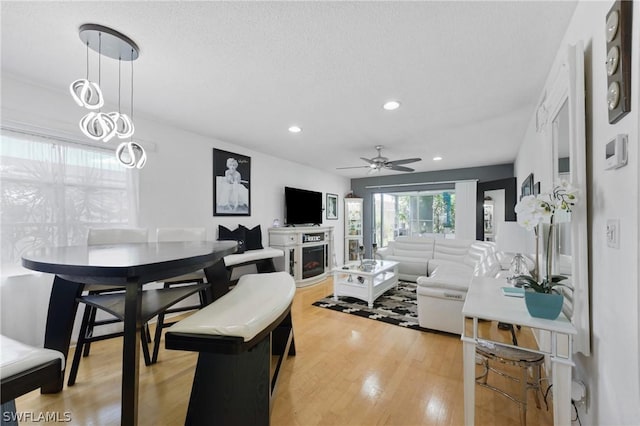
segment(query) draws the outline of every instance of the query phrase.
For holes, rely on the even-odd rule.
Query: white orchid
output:
[[[517,214],[517,219],[519,224],[528,230],[532,230],[542,221],[544,210],[542,206],[543,204],[539,202],[535,196],[530,195],[522,198],[519,203],[515,207],[515,211]]]
[[[556,186],[551,193],[540,194],[536,196],[531,195],[523,197],[515,207],[519,224],[529,230],[533,230],[539,223],[554,223],[555,215],[561,212],[570,213],[572,208],[578,201],[578,191],[567,182],[563,181],[560,185]]]
[[[538,272],[537,247],[536,248],[536,264],[534,277],[520,276],[527,286],[532,288],[536,291],[549,293],[556,285],[562,285],[558,282],[567,278],[563,276],[556,276],[551,274],[552,238],[551,239],[553,225],[560,222],[568,221],[572,208],[578,201],[578,191],[564,180],[560,185],[554,187],[552,192],[535,196],[531,195],[523,197],[515,207],[518,223],[528,230],[533,230],[537,240],[540,230],[538,224],[543,223],[550,224],[548,231],[547,246],[547,266],[546,277],[539,282]]]

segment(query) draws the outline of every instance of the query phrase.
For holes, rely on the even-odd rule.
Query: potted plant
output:
[[[563,294],[555,288],[561,286],[571,288],[559,282],[568,278],[566,276],[556,275],[551,275],[551,279],[544,278],[540,281],[530,276],[521,275],[516,278],[516,285],[522,285],[525,289],[524,297],[526,306],[531,316],[540,318],[551,319],[556,319],[562,310],[564,299]]]
[[[525,303],[530,314],[535,317],[550,319],[556,319],[562,310],[563,302],[563,296],[558,287],[572,288],[560,282],[568,278],[565,276],[552,274],[554,225],[559,220],[566,221],[570,220],[571,207],[578,203],[577,190],[571,187],[568,183],[563,181],[560,185],[556,186],[551,193],[526,196],[522,198],[515,208],[518,218],[518,223],[528,229],[535,231],[536,242],[540,236],[541,224],[548,223],[545,254],[546,260],[545,266],[546,272],[545,276],[541,277],[539,271],[536,246],[536,266],[531,276],[522,275],[516,276],[516,283],[525,287]]]

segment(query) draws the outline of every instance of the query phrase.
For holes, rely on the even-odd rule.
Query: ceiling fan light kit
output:
[[[421,161],[421,158],[410,158],[390,161],[388,158],[381,155],[382,145],[377,145],[375,148],[378,152],[377,156],[370,159],[361,156],[360,159],[368,163],[368,165],[360,166],[341,167],[337,169],[369,168],[369,173],[378,172],[383,169],[406,172],[412,172],[416,170],[402,165],[420,161]]]

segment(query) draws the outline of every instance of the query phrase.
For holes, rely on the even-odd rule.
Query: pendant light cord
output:
[[[101,87],[101,55],[102,57],[101,48],[101,32],[98,33],[99,39],[99,60],[98,79],[98,86]],[[102,108],[101,108],[97,111],[101,112]]]
[[[89,42],[87,39],[86,46],[86,80],[89,80]]]
[[[118,113],[121,113],[121,59],[119,56],[118,69]]]
[[[130,88],[131,94],[131,99],[130,107],[131,109],[130,114],[130,118],[133,122],[133,116],[134,102],[133,93],[134,89],[133,82],[133,59],[134,51],[135,50],[131,49],[131,84]],[[132,136],[131,134],[130,141],[132,141]]]
[[[98,79],[98,85],[101,86],[101,55],[102,57],[101,48],[101,35],[102,33],[97,34],[99,35],[99,69],[98,74],[99,72]]]

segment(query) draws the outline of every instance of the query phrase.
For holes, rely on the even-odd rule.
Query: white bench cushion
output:
[[[244,251],[246,252],[239,254],[234,254],[228,255],[224,257],[225,266],[227,267],[241,264],[258,260],[280,257],[284,256],[284,252],[281,250],[269,247],[261,249]]]
[[[294,279],[287,272],[276,272],[272,273],[250,274],[242,276],[235,287],[231,291],[204,308],[185,319],[178,322],[168,329],[172,333],[179,333],[243,337],[245,342],[249,341],[275,321],[290,305],[294,297],[296,288]]]
[[[64,368],[65,362],[65,358],[63,354],[55,350],[41,348],[37,348],[27,345],[0,334],[0,379],[8,378],[20,373],[57,359],[60,359],[62,368]]]

